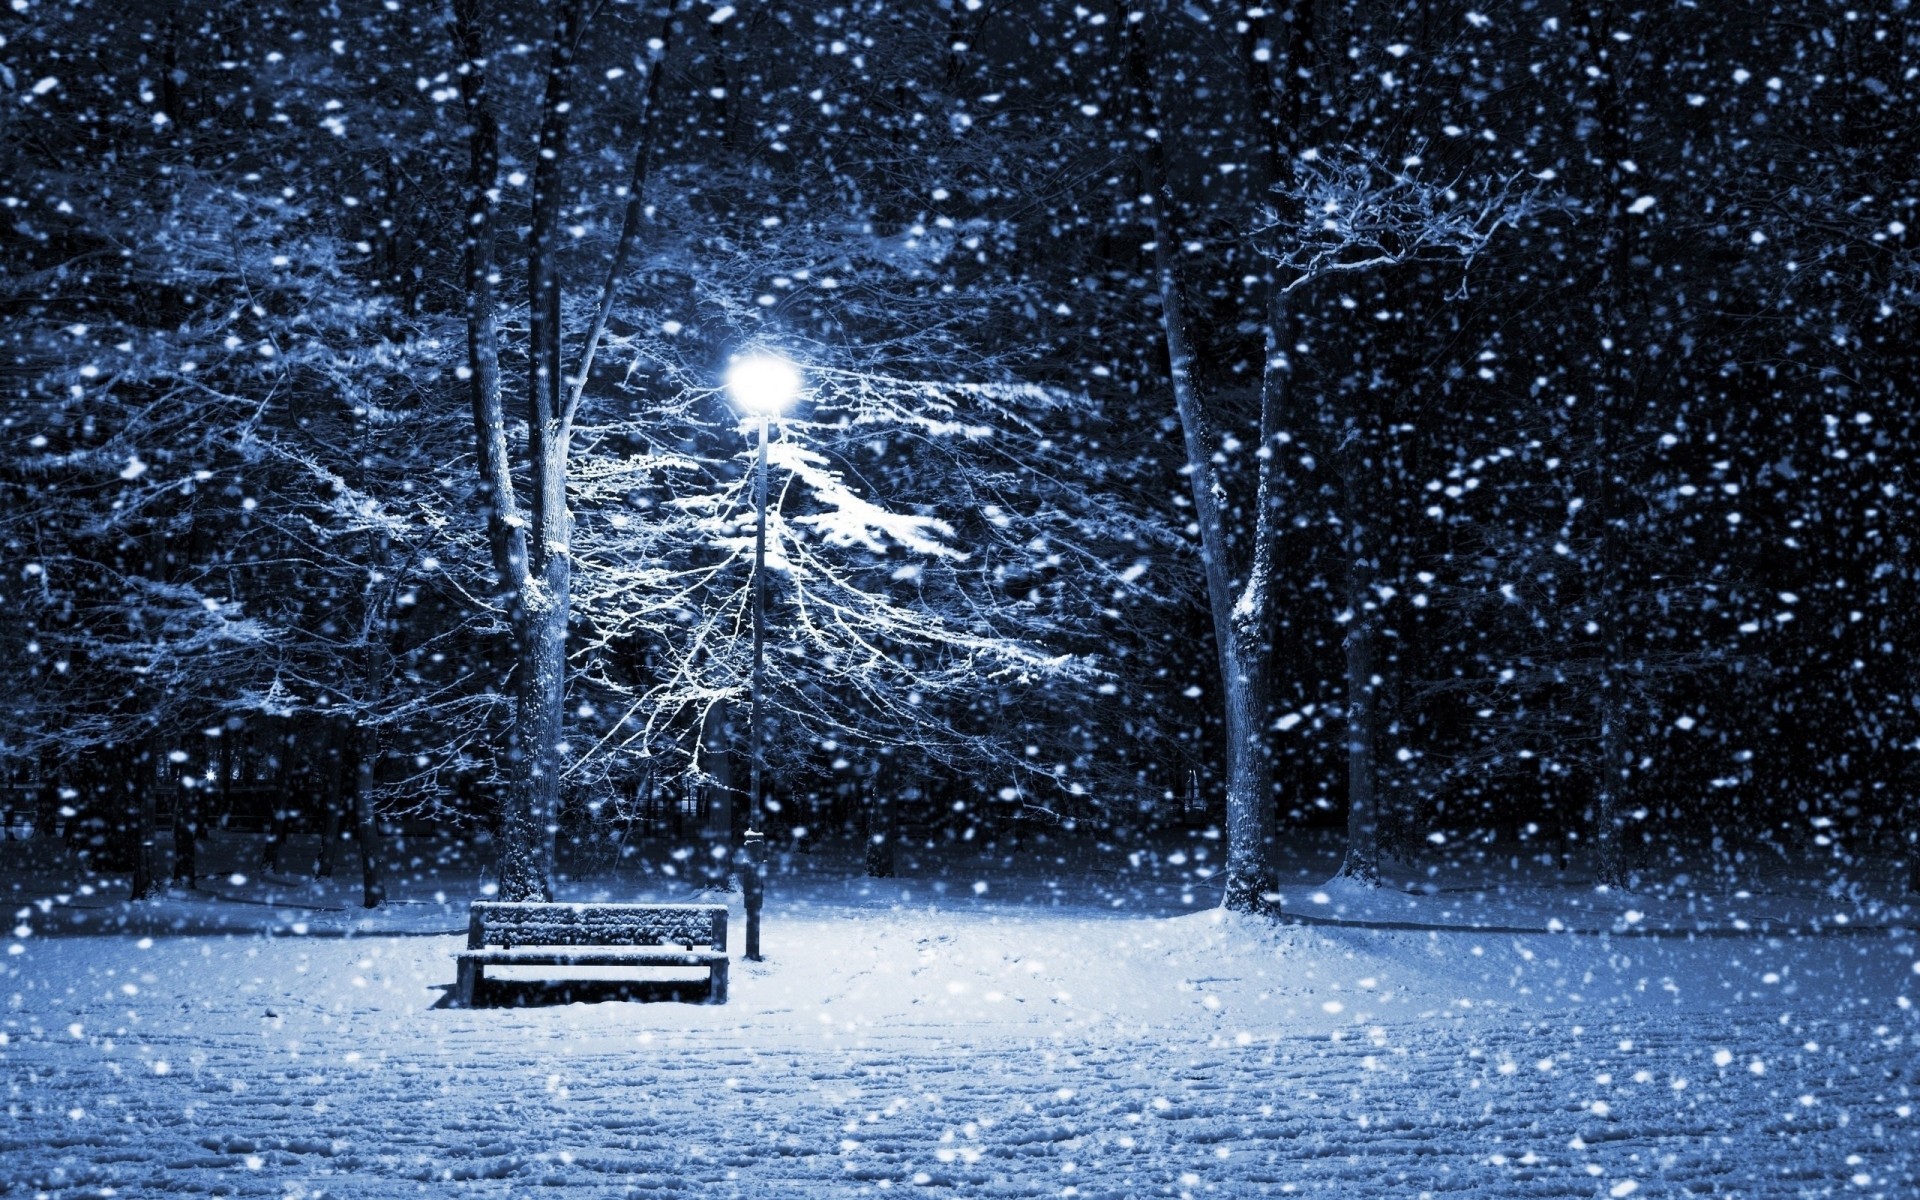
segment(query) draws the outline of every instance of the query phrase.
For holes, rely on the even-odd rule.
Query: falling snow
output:
[[[1920,27],[1909,0],[1653,6],[1189,0],[337,0],[10,0],[0,26],[0,737],[0,1196],[859,1195],[914,1189],[986,1196],[1910,1197],[1919,1193],[1920,694],[1914,689],[1916,341]],[[467,1004],[469,919],[511,911],[518,922]]]

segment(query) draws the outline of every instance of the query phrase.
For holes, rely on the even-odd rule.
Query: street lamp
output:
[[[751,767],[748,828],[741,853],[747,870],[742,881],[746,918],[744,958],[760,962],[760,915],[764,900],[766,873],[765,836],[763,828],[763,720],[765,616],[766,598],[765,563],[768,492],[768,435],[770,420],[787,409],[801,393],[803,382],[798,367],[779,355],[761,354],[734,359],[724,378],[728,391],[737,407],[759,418],[755,499],[757,515],[753,580],[753,659],[750,692]]]

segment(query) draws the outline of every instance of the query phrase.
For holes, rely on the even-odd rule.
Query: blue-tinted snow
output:
[[[774,877],[764,964],[736,963],[731,1003],[715,1009],[603,982],[584,1004],[532,981],[505,990],[530,1006],[466,1011],[444,1007],[464,904],[479,878],[456,864],[398,881],[398,902],[355,937],[317,936],[358,922],[294,877],[223,878],[216,899],[178,895],[139,911],[146,919],[225,916],[275,933],[74,934],[51,914],[126,915],[107,884],[25,918],[43,927],[8,942],[0,1057],[9,1106],[0,1134],[5,1186],[48,1195],[243,1192],[280,1196],[499,1195],[856,1195],[917,1186],[966,1195],[1908,1196],[1917,1185],[1915,947],[1912,933],[1860,924],[1790,937],[1715,925],[1683,935],[1274,925],[1184,902],[1195,861],[1168,867],[1174,847],[1066,850],[1029,843],[1014,862],[923,856],[898,880],[860,880],[850,847],[824,847]],[[570,883],[575,898],[689,899],[664,858]],[[1491,859],[1456,874],[1527,896],[1513,920],[1552,900],[1550,881]],[[1303,907],[1397,906],[1396,896],[1308,882],[1288,895]],[[1413,900],[1430,923],[1447,924],[1439,891]],[[1631,902],[1672,910],[1671,881]],[[1754,907],[1802,903],[1789,883]],[[1560,899],[1590,904],[1590,888],[1567,886]]]

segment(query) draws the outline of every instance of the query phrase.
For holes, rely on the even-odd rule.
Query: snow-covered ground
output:
[[[1802,919],[1845,898],[1814,873],[1772,895],[1746,887],[1756,915],[1785,905],[1801,933],[1761,932],[1670,883],[1617,900],[1640,921],[1577,924],[1546,913],[1596,904],[1591,891],[1482,863],[1483,904],[1451,891],[1358,893],[1305,883],[1289,903],[1326,910],[1416,904],[1410,924],[1457,924],[1510,894],[1529,898],[1475,930],[1281,925],[1210,911],[1166,845],[1127,873],[1098,867],[1106,853],[1029,845],[1015,861],[921,862],[895,881],[861,880],[845,855],[799,856],[777,880],[761,965],[735,961],[732,1001],[722,1008],[678,1003],[611,981],[567,991],[528,981],[502,990],[519,1007],[447,1008],[456,927],[478,877],[432,856],[395,883],[400,902],[365,928],[339,897],[292,878],[225,878],[204,895],[128,908],[106,882],[43,897],[16,882],[17,929],[0,961],[0,1066],[8,1110],[0,1128],[0,1194],[517,1195],[857,1195],[897,1189],[989,1196],[1912,1196],[1920,1193],[1919,949],[1890,898],[1850,906],[1846,925]],[[571,883],[574,894],[686,899],[684,872],[665,876],[662,863],[624,863]],[[1693,932],[1647,937],[1646,926],[1675,927],[1690,898]]]

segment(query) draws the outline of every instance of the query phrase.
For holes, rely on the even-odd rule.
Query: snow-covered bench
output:
[[[458,968],[455,1001],[471,1008],[482,986],[484,968],[491,966],[642,966],[697,967],[709,969],[709,1003],[726,1001],[729,960],[726,949],[727,909],[723,904],[602,904],[475,901],[470,908],[468,949],[455,952]]]

